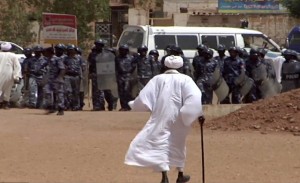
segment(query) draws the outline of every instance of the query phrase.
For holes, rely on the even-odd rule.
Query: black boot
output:
[[[9,109],[9,102],[7,101],[3,101],[2,104],[2,108],[5,109]]]
[[[166,172],[162,172],[162,178],[161,183],[169,183],[167,175],[167,172],[165,171]]]
[[[64,110],[63,109],[59,109],[58,113],[56,114],[59,115],[64,115]]]
[[[190,176],[188,175],[183,175],[183,172],[178,172],[178,177],[176,181],[176,183],[185,183],[189,181],[190,180]]]

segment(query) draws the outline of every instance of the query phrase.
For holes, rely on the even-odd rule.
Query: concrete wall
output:
[[[146,10],[142,9],[129,8],[128,13],[128,18],[129,16],[128,23],[130,25],[145,25],[149,24],[148,19],[148,12]]]

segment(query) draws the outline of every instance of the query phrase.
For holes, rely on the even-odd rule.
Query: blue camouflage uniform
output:
[[[42,108],[43,106],[43,89],[45,84],[43,78],[46,72],[46,68],[41,68],[41,66],[45,64],[47,62],[43,56],[39,56],[41,57],[34,57],[27,62],[29,71],[29,98],[28,103],[29,107],[34,108]]]
[[[65,107],[64,102],[64,83],[63,76],[60,76],[60,74],[61,70],[65,70],[65,66],[62,59],[58,57],[54,56],[46,59],[48,60],[47,69],[48,80],[46,84],[44,89],[45,95],[45,100],[46,108],[50,110],[56,110],[63,111]]]
[[[80,103],[79,98],[81,77],[82,71],[82,63],[81,59],[77,56],[76,55],[72,57],[70,56],[65,57],[63,63],[64,61],[65,69],[65,96],[66,94],[65,100],[66,98],[65,105],[65,109],[70,109],[75,111],[80,109]]]

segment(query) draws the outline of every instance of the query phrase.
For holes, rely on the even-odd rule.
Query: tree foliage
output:
[[[35,36],[35,33],[31,32],[31,23],[28,19],[28,12],[25,7],[26,7],[22,0],[10,1],[12,0],[2,0],[0,3],[1,8],[0,17],[0,28],[1,32],[0,36],[0,40],[9,41],[14,42],[20,45],[26,45],[32,42]]]
[[[290,12],[293,17],[300,18],[300,0],[281,0],[282,5],[286,7]]]
[[[38,21],[41,28],[42,20],[42,12],[52,13],[56,13],[69,14],[76,15],[78,25],[77,29],[78,35],[78,42],[80,46],[85,47],[89,41],[94,40],[93,33],[93,22],[101,20],[109,20],[109,0],[78,0],[74,1],[68,0],[0,0],[0,31],[1,29],[0,39],[4,40],[8,40],[24,45],[31,42],[35,35],[30,32],[31,28],[31,21]]]

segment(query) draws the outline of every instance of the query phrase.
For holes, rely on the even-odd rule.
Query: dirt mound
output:
[[[223,117],[217,118],[209,121],[206,125],[213,130],[217,129],[226,130],[255,130],[260,131],[263,133],[275,131],[278,132],[278,131],[291,132],[295,135],[300,135],[300,89],[297,89],[264,100],[260,100],[244,107],[238,110]]]

